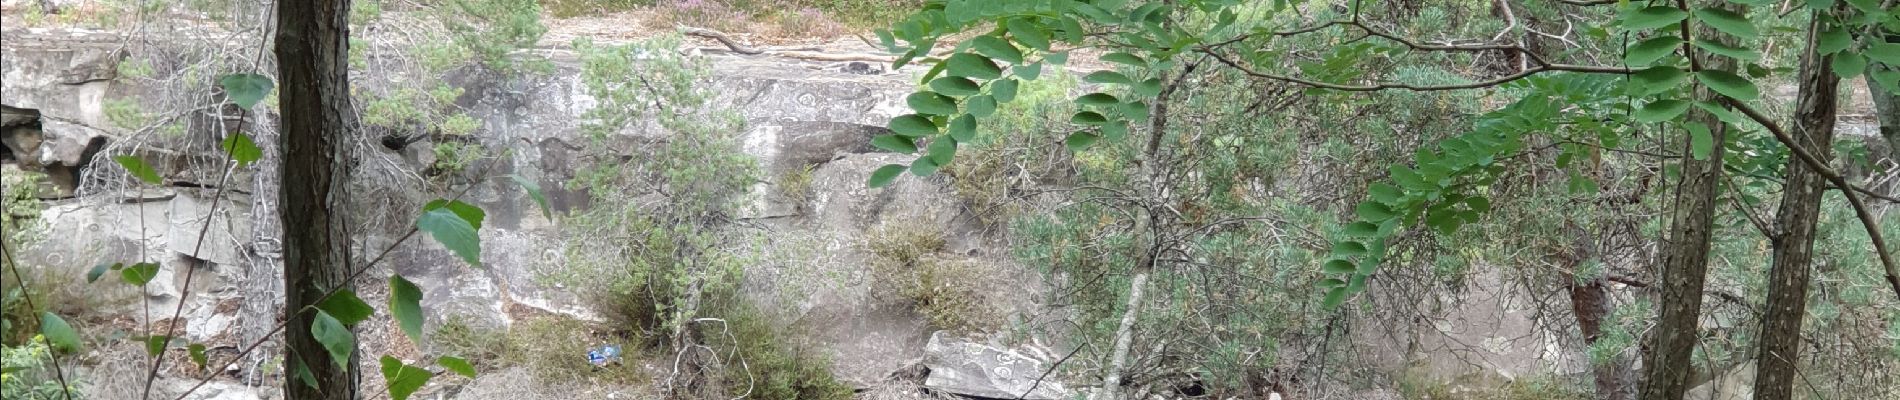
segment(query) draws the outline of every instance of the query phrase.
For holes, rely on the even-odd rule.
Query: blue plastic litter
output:
[[[590,349],[587,354],[588,359],[591,364],[597,367],[603,367],[610,363],[618,363],[620,360],[620,348],[616,345],[606,345],[596,348]]]

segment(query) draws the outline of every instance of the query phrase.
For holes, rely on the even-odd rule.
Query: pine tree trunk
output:
[[[315,304],[326,290],[345,284],[345,247],[348,243],[339,224],[342,200],[332,188],[340,188],[346,177],[341,151],[346,140],[351,112],[347,75],[347,51],[349,0],[277,1],[278,26],[275,41],[275,53],[278,62],[283,153],[280,210],[284,228],[284,275],[286,315],[290,322],[285,330],[286,361],[292,370],[306,367],[319,387],[310,387],[294,377],[286,379],[286,397],[291,400],[352,398],[356,389],[353,380],[356,364],[350,360],[333,362],[323,346],[309,333],[315,314],[296,311]]]
[[[1126,361],[1134,335],[1133,328],[1137,319],[1150,271],[1146,268],[1142,268],[1134,274],[1130,286],[1130,292],[1126,309],[1119,324],[1114,345],[1112,349],[1110,366],[1102,387],[1096,398],[1100,400],[1116,400],[1120,393],[1126,366]]]
[[[1827,185],[1822,175],[1797,158],[1791,157],[1786,168],[1784,191],[1772,238],[1773,263],[1769,275],[1766,309],[1763,316],[1757,358],[1758,366],[1754,389],[1755,399],[1783,400],[1792,398],[1794,381],[1798,366],[1801,334],[1809,287],[1813,244],[1820,202]],[[1823,163],[1832,159],[1831,148],[1836,119],[1839,77],[1831,71],[1832,57],[1819,54],[1816,47],[1818,33],[1826,29],[1826,19],[1818,15],[1811,22],[1798,76],[1800,88],[1792,135],[1795,141]]]
[[[1699,326],[1715,210],[1717,189],[1721,182],[1726,128],[1714,115],[1693,107],[1687,120],[1708,126],[1714,144],[1706,160],[1683,157],[1680,177],[1671,209],[1671,225],[1661,249],[1663,259],[1659,274],[1659,315],[1656,327],[1646,343],[1643,367],[1645,377],[1639,398],[1643,400],[1681,400],[1686,391],[1693,368],[1691,357],[1698,341]],[[1736,64],[1730,59],[1698,51],[1697,66],[1704,70],[1733,70]],[[1693,40],[1709,40],[1733,46],[1734,38],[1705,27],[1695,31]],[[1697,86],[1696,100],[1720,102],[1719,96],[1706,87]],[[1680,154],[1692,154],[1690,134],[1686,129],[1678,132],[1683,138]],[[1746,13],[1742,7],[1722,1],[1709,1],[1708,6]],[[1686,0],[1678,0],[1678,6],[1687,10]],[[1688,37],[1688,28],[1683,28],[1681,32]]]

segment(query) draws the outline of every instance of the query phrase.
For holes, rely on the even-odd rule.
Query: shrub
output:
[[[946,243],[940,231],[930,230],[933,224],[902,225],[887,223],[872,234],[866,245],[875,257],[871,264],[875,281],[874,294],[895,294],[911,302],[935,327],[953,330],[983,330],[997,327],[998,313],[981,294],[987,280],[980,266],[969,261],[948,258],[940,254]]]
[[[743,368],[728,368],[720,373],[720,385],[733,396],[750,391],[745,398],[758,399],[851,399],[852,388],[836,381],[829,371],[827,359],[814,343],[803,341],[761,311],[747,305],[735,305],[722,312],[729,327],[721,327],[716,324],[700,324],[700,335],[713,344],[719,344],[728,329],[736,345],[736,354],[744,359]]]
[[[9,399],[39,400],[62,399],[69,393],[74,399],[83,398],[79,395],[77,382],[69,381],[64,391],[59,382],[48,369],[51,352],[38,335],[19,347],[7,346],[0,350],[0,378],[0,398]]]

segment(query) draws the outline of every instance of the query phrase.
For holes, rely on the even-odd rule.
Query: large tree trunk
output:
[[[314,376],[318,387],[311,387],[294,378],[286,379],[287,399],[351,399],[354,395],[355,362],[333,362],[323,346],[309,333],[315,315],[298,311],[319,301],[326,290],[346,284],[346,239],[334,211],[342,211],[339,189],[346,178],[340,151],[348,137],[347,132],[351,111],[347,77],[347,49],[349,0],[299,0],[277,2],[278,28],[275,39],[275,54],[278,60],[283,151],[280,208],[284,229],[284,278],[288,324],[285,331],[289,362],[299,362]]]
[[[242,343],[264,342],[243,365],[245,384],[255,384],[263,380],[258,375],[264,360],[270,359],[276,352],[276,342],[271,336],[281,314],[284,297],[282,270],[282,227],[278,210],[281,186],[279,173],[259,173],[254,176],[252,191],[252,222],[251,243],[247,247],[248,257],[243,288],[245,299],[241,307],[239,333]],[[277,126],[264,122],[266,115],[258,115],[251,136],[263,155],[254,164],[257,171],[278,171],[281,165]]]
[[[1814,234],[1822,195],[1827,187],[1822,174],[1792,156],[1788,161],[1784,192],[1771,239],[1773,243],[1773,262],[1768,281],[1767,304],[1762,320],[1759,346],[1756,356],[1758,363],[1754,391],[1755,399],[1774,400],[1791,399],[1798,365],[1801,333],[1809,285]],[[1839,77],[1831,71],[1832,56],[1820,55],[1816,49],[1817,35],[1829,25],[1823,17],[1817,14],[1811,23],[1798,77],[1800,84],[1793,136],[1796,143],[1825,164],[1832,158],[1831,148],[1836,119]]]
[[[1900,165],[1900,93],[1891,92],[1872,79],[1863,79],[1869,90],[1875,107],[1880,137],[1885,141],[1885,152],[1872,155],[1872,159],[1877,162],[1882,159],[1887,159],[1895,165]],[[1872,189],[1890,194],[1894,193],[1893,188],[1900,187],[1900,180],[1888,180],[1880,186]],[[1894,68],[1880,63],[1868,67],[1870,71],[1891,69]],[[1872,173],[1885,172],[1877,168]]]
[[[1685,393],[1693,367],[1691,357],[1698,341],[1699,325],[1715,209],[1716,193],[1722,174],[1726,128],[1715,116],[1693,107],[1687,120],[1708,126],[1715,144],[1706,160],[1683,157],[1681,173],[1671,211],[1671,224],[1661,250],[1659,314],[1656,328],[1645,345],[1644,376],[1640,400],[1680,400]],[[1733,70],[1735,64],[1732,59],[1704,54],[1691,62],[1701,69]],[[1734,38],[1705,27],[1696,31],[1693,40],[1710,40],[1733,45]],[[1719,96],[1705,87],[1697,86],[1695,98],[1699,100],[1720,102]],[[1740,6],[1720,1],[1710,1],[1709,6],[1747,13]],[[1692,154],[1688,131],[1684,130],[1680,154]],[[1678,0],[1678,6],[1687,10],[1686,0]],[[1689,37],[1689,29],[1683,28],[1681,33]]]

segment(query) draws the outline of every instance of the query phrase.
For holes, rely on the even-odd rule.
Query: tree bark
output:
[[[302,362],[289,368],[306,368],[318,384],[314,388],[295,378],[286,379],[286,397],[292,400],[315,399],[349,399],[354,396],[356,363],[349,359],[334,363],[322,345],[309,333],[316,314],[299,311],[318,302],[326,290],[346,284],[346,240],[335,211],[343,210],[343,200],[333,188],[340,188],[346,178],[345,163],[340,160],[351,117],[347,63],[349,0],[278,1],[275,52],[278,63],[283,151],[280,208],[284,229],[284,254],[285,316],[290,319],[285,331],[286,362]]]
[[[1757,354],[1758,366],[1754,389],[1755,399],[1780,400],[1792,398],[1794,381],[1798,366],[1801,333],[1809,286],[1814,235],[1822,196],[1827,187],[1822,174],[1792,156],[1788,162],[1784,192],[1771,239],[1773,258]],[[1810,25],[1798,75],[1800,84],[1793,136],[1796,142],[1824,163],[1832,159],[1831,148],[1836,119],[1839,78],[1831,69],[1832,57],[1820,54],[1816,48],[1818,34],[1827,28],[1827,19],[1817,14]]]
[[[1670,229],[1662,246],[1659,292],[1659,315],[1656,327],[1645,346],[1644,379],[1639,398],[1643,400],[1678,400],[1683,398],[1693,368],[1691,357],[1698,341],[1699,325],[1711,240],[1717,190],[1722,174],[1726,128],[1715,116],[1698,108],[1691,108],[1688,120],[1708,127],[1714,143],[1706,160],[1684,157],[1672,208]],[[1704,55],[1690,59],[1692,70],[1732,70],[1736,64],[1730,58]],[[1692,38],[1686,24],[1680,31],[1684,39],[1712,40],[1733,46],[1735,39],[1706,27],[1697,30]],[[1698,85],[1695,96],[1699,100],[1719,102],[1719,96],[1706,87]],[[1745,9],[1731,3],[1711,0],[1709,6],[1746,13]],[[1691,154],[1692,140],[1683,140],[1682,154]],[[1687,0],[1677,0],[1678,7],[1688,11]],[[1685,129],[1685,139],[1691,138]]]
[[[1886,159],[1900,166],[1900,93],[1890,92],[1872,79],[1864,79],[1875,106],[1879,134],[1885,143],[1885,152],[1871,156],[1874,161]],[[1889,180],[1880,186],[1871,189],[1894,194],[1893,188],[1900,187],[1900,180]],[[1868,66],[1869,71],[1885,70],[1894,68],[1883,64]],[[1882,172],[1876,163],[1875,173]]]

